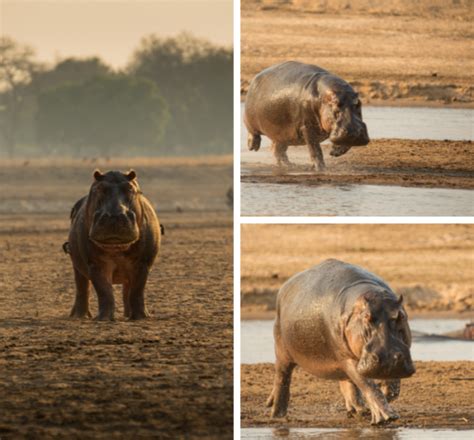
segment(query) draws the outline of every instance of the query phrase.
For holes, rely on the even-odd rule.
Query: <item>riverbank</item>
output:
[[[289,277],[328,258],[335,258],[359,265],[380,276],[399,294],[403,294],[410,317],[473,319],[474,315],[474,274],[472,270],[474,262],[474,237],[472,225],[437,224],[369,224],[339,224],[323,225],[241,225],[241,313],[243,319],[273,319],[275,315],[275,301],[278,290]]]
[[[470,141],[450,141],[391,139],[375,139],[366,147],[351,148],[345,155],[336,158],[329,155],[331,147],[327,145],[322,147],[327,167],[325,172],[313,172],[309,170],[310,162],[306,147],[290,147],[287,155],[295,164],[292,168],[280,169],[274,165],[271,151],[267,149],[254,153],[256,162],[250,162],[243,158],[241,182],[250,183],[269,183],[315,185],[328,184],[362,184],[407,186],[412,187],[474,189],[474,144]],[[257,161],[257,153],[263,162]]]
[[[245,95],[252,78],[263,69],[279,62],[294,60],[316,64],[340,76],[353,85],[361,95],[364,104],[444,106],[459,106],[474,109],[474,90],[471,73],[474,69],[474,61],[471,48],[473,35],[472,30],[473,10],[469,2],[461,1],[449,5],[441,1],[428,1],[412,2],[403,0],[379,2],[375,5],[367,0],[350,3],[338,0],[319,2],[304,0],[281,1],[275,0],[243,0],[241,4],[241,96]]]
[[[294,370],[291,388],[291,398],[287,418],[272,420],[269,415],[270,411],[264,404],[272,388],[273,374],[273,363],[241,365],[241,427],[279,426],[292,427],[362,428],[370,426],[370,418],[347,418],[344,403],[337,381],[327,381],[316,378],[298,368]],[[401,393],[399,398],[391,404],[399,414],[400,419],[389,424],[390,427],[470,429],[474,428],[474,418],[472,412],[472,396],[474,392],[474,384],[472,372],[474,362],[416,362],[417,372],[410,378],[402,380]]]

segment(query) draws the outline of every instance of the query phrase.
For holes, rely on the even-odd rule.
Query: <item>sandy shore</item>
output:
[[[271,183],[317,185],[330,183],[337,184],[372,184],[423,187],[474,189],[474,143],[467,141],[403,140],[399,139],[378,139],[373,141],[366,147],[354,148],[342,156],[335,158],[329,155],[330,146],[323,146],[327,168],[324,173],[309,171],[309,156],[306,163],[287,169],[280,169],[273,165],[264,166],[260,163],[253,164],[243,163],[241,181],[249,183]],[[307,151],[304,147],[289,147],[288,156],[292,161],[292,151]],[[271,151],[261,151],[254,153],[271,157]]]
[[[416,2],[405,0],[374,2],[367,0],[349,2],[341,0],[318,1],[302,0],[241,0],[241,94],[245,95],[250,81],[254,75],[265,68],[282,61],[295,60],[316,64],[333,72],[351,83],[360,93],[364,103],[391,105],[452,105],[474,108],[474,87],[472,81],[474,58],[472,50],[472,23],[474,11],[469,1],[447,3],[440,0],[424,0]]]
[[[0,438],[19,438],[117,439],[126,438],[183,438],[191,431],[195,437],[231,438],[233,377],[232,370],[233,339],[232,310],[232,215],[225,203],[225,185],[231,183],[231,160],[213,164],[197,163],[164,164],[152,159],[144,162],[112,163],[102,169],[135,167],[144,192],[158,208],[158,213],[166,229],[159,260],[155,265],[146,287],[146,298],[152,318],[138,322],[126,322],[122,316],[121,293],[116,289],[117,310],[115,322],[71,321],[68,317],[75,291],[71,263],[60,247],[67,237],[69,208],[88,187],[93,165],[62,161],[58,163],[2,166],[0,170],[0,207],[0,352]],[[92,315],[97,312],[97,301],[94,293],[91,298]]]
[[[336,381],[327,381],[316,378],[297,368],[293,374],[289,411],[286,419],[272,420],[269,415],[270,410],[264,405],[272,387],[273,375],[273,364],[241,365],[241,419],[242,427],[280,426],[293,427],[361,428],[370,426],[370,418],[347,418],[343,399]],[[474,362],[416,362],[417,371],[415,375],[402,381],[400,398],[393,402],[393,407],[400,414],[400,419],[390,423],[387,427],[474,429],[473,406],[474,380],[473,373]]]
[[[426,225],[422,224],[390,225],[366,225],[343,224],[339,225],[241,225],[241,307],[242,318],[273,319],[276,295],[281,285],[292,275],[328,258],[337,258],[366,268],[382,277],[397,293],[403,293],[410,317],[456,317],[466,319],[474,319],[474,273],[472,269],[474,264],[474,237],[472,225]]]

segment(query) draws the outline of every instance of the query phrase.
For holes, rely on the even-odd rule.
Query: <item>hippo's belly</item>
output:
[[[340,355],[334,346],[327,331],[324,327],[324,323],[313,318],[285,319],[283,315],[281,324],[282,338],[283,344],[295,363],[309,373],[321,378],[338,380],[348,378],[343,370]]]

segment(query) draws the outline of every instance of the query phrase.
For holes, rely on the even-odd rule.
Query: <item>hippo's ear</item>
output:
[[[402,305],[403,301],[403,296],[401,293],[400,296],[398,300],[397,299],[397,303],[400,307]]]
[[[132,168],[128,173],[127,175],[126,173],[126,178],[130,181],[134,180],[136,177],[136,173]]]
[[[104,179],[105,175],[101,173],[102,172],[98,169],[97,168],[94,172],[93,176],[96,181],[102,181]]]
[[[327,90],[323,93],[322,98],[323,102],[328,103],[338,103],[338,98],[334,91],[330,90]]]

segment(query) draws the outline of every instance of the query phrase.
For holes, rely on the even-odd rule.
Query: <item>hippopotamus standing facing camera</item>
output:
[[[320,67],[293,61],[289,61],[269,67],[258,74],[250,83],[245,104],[244,122],[248,130],[248,149],[258,151],[263,134],[272,140],[272,146],[278,165],[291,165],[286,154],[289,145],[307,145],[314,165],[321,171],[325,168],[320,142],[329,138],[333,145],[330,155],[339,156],[348,151],[351,147],[367,145],[369,141],[366,124],[362,121],[361,104],[358,95],[348,83]]]
[[[338,380],[348,413],[361,413],[364,409],[364,400],[371,413],[373,425],[398,418],[396,413],[386,402],[398,397],[400,390],[400,378],[410,377],[416,371],[410,355],[411,336],[406,313],[402,305],[402,297],[398,298],[383,280],[359,267],[336,260],[330,259],[290,278],[279,291],[277,302],[277,315],[274,330],[276,361],[274,386],[266,405],[272,407],[272,417],[282,417],[286,415],[290,394],[291,371],[297,366],[314,375],[328,379]],[[375,384],[374,379],[382,380],[380,386]]]
[[[124,316],[131,319],[140,319],[148,316],[144,298],[144,291],[150,269],[159,251],[161,235],[160,225],[153,208],[149,202],[142,194],[136,178],[136,173],[132,170],[126,174],[116,171],[111,171],[104,174],[96,170],[89,194],[76,202],[71,212],[71,227],[68,242],[62,247],[70,254],[73,265],[76,285],[76,299],[70,315],[76,318],[90,317],[89,306],[89,290],[91,281],[96,291],[98,298],[98,320],[114,320],[114,305],[113,284],[123,284]]]

